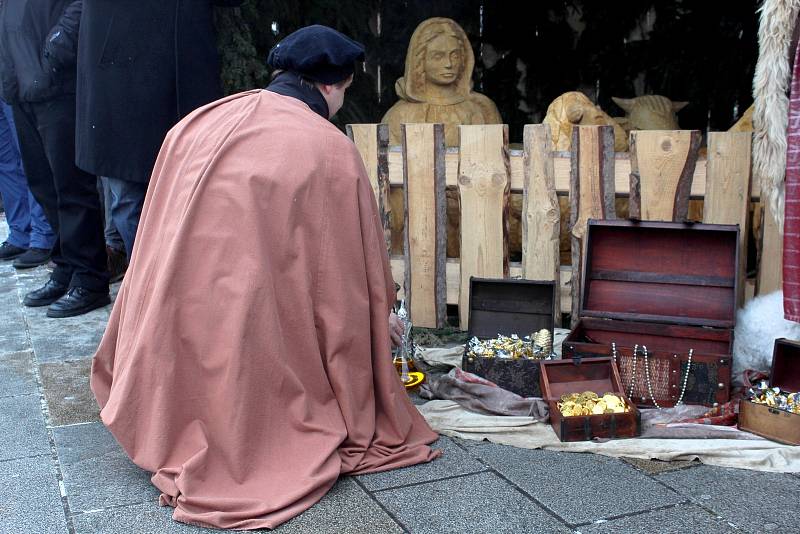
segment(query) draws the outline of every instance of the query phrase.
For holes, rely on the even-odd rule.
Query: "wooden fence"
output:
[[[414,325],[439,328],[445,324],[447,304],[458,304],[461,328],[467,327],[469,277],[514,278],[561,281],[562,297],[556,308],[556,324],[560,324],[560,312],[578,309],[582,240],[588,218],[614,218],[614,197],[628,196],[631,214],[643,220],[686,220],[689,198],[704,198],[703,223],[740,224],[742,248],[745,252],[751,201],[758,199],[758,189],[751,184],[751,134],[738,132],[709,133],[707,159],[698,159],[699,131],[632,131],[630,153],[613,153],[613,130],[607,126],[575,127],[571,152],[554,152],[546,124],[525,125],[522,150],[510,150],[506,125],[460,126],[460,147],[445,148],[442,124],[404,124],[402,146],[389,148],[387,124],[348,125],[347,131],[362,155],[371,180],[386,231],[387,248],[391,251],[389,204],[390,188],[403,187],[405,202],[404,254],[391,258],[393,277],[402,286],[400,297],[406,299]],[[763,292],[780,285],[779,237],[766,216],[757,289]],[[458,188],[461,206],[461,258],[446,258],[446,187]],[[508,241],[509,196],[512,191],[522,193],[522,262],[509,262]],[[559,265],[560,210],[557,195],[569,195],[573,265]],[[741,254],[740,276],[744,277],[746,253]]]

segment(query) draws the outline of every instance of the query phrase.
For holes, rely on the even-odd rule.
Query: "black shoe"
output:
[[[6,241],[0,244],[0,261],[4,261],[13,259],[18,257],[25,253],[27,249],[16,246]]]
[[[57,282],[52,279],[49,279],[44,286],[37,290],[28,293],[24,298],[23,303],[25,306],[32,307],[44,306],[49,305],[61,298],[67,291],[68,287]]]
[[[107,246],[106,245],[107,257],[107,265],[110,275],[110,283],[115,283],[123,279],[128,266],[127,257],[125,251],[120,250]]]
[[[63,318],[81,315],[93,310],[110,304],[110,297],[108,292],[96,292],[80,287],[73,287],[62,297],[51,304],[46,313],[47,317],[56,318]]]
[[[51,254],[50,249],[34,248],[30,248],[24,253],[16,258],[13,263],[14,268],[19,269],[24,269],[31,268],[46,264],[50,260]]]

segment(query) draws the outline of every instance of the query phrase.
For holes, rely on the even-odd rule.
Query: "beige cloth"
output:
[[[549,424],[537,423],[534,418],[519,416],[492,416],[476,414],[463,409],[454,401],[434,400],[417,407],[433,429],[444,435],[472,440],[487,440],[491,442],[523,448],[600,454],[613,457],[627,457],[668,461],[697,459],[705,464],[762,471],[800,473],[800,446],[788,446],[764,439],[743,440],[733,439],[623,439],[604,442],[561,442]],[[739,432],[732,427],[715,427],[721,431]]]

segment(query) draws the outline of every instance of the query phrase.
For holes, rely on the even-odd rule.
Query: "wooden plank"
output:
[[[556,151],[554,155],[554,163],[556,191],[560,194],[568,194],[569,188],[571,157],[570,152]],[[630,164],[629,153],[615,153],[615,189],[617,194],[624,196],[629,194]],[[524,155],[522,150],[510,150],[511,190],[519,193],[523,190],[524,172]],[[402,186],[403,181],[402,158],[401,147],[390,147],[389,156],[389,169],[390,181],[393,186]],[[692,183],[691,194],[693,198],[700,198],[704,197],[706,178],[706,159],[698,159]],[[458,148],[448,148],[445,158],[446,162],[446,182],[448,187],[455,187],[457,183]],[[759,185],[754,182],[752,193],[755,199],[759,197]]]
[[[381,219],[388,253],[391,255],[391,223],[390,218],[391,210],[389,201],[390,183],[389,158],[388,154],[389,132],[388,124],[356,124],[346,126],[347,134],[354,143],[361,155],[371,183],[378,207],[378,212]]]
[[[691,185],[702,135],[696,130],[680,130],[678,131],[632,131],[630,142],[631,165],[630,180],[630,217],[643,220],[680,221],[687,221]]]
[[[761,249],[759,253],[759,262],[758,277],[756,285],[756,295],[762,295],[782,289],[783,246],[783,240],[769,204],[765,198],[762,211],[762,224]]]
[[[570,232],[572,240],[572,288],[572,327],[576,324],[580,316],[581,275],[584,257],[584,238],[588,219],[602,219],[615,218],[614,159],[614,141],[613,128],[609,126],[578,126],[573,128],[570,200]]]
[[[461,329],[467,329],[469,310],[469,281],[471,276],[490,278],[502,278],[508,275],[508,209],[510,185],[508,154],[508,130],[506,125],[461,125],[460,130],[460,153],[458,179],[461,205],[461,257],[459,307]]]
[[[446,320],[446,207],[444,161],[445,146],[444,137],[444,128],[442,124],[402,124],[401,129],[404,149],[405,191],[405,254],[406,262],[404,286],[406,290],[406,301],[412,322],[417,326],[433,328],[445,327]]]
[[[558,280],[559,260],[560,214],[559,202],[556,194],[552,142],[549,126],[545,124],[538,125],[525,125],[523,134],[525,151],[522,220],[522,270],[523,278],[533,280]],[[561,326],[561,313],[560,300],[556,299],[554,314],[555,326]]]
[[[739,260],[737,306],[741,307],[744,303],[745,291],[745,276],[747,253],[747,237],[749,233],[749,211],[751,191],[751,154],[752,132],[711,132],[708,136],[708,158],[706,192],[704,203],[703,221],[707,223],[720,224],[738,224],[740,229],[738,259]]]

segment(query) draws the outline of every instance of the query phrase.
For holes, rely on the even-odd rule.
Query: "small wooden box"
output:
[[[793,445],[800,445],[800,415],[742,399],[740,403],[740,408],[738,428],[767,438],[782,443]],[[770,375],[769,383],[770,387],[778,387],[789,393],[800,392],[800,342],[782,338],[776,340],[774,346],[772,369]]]
[[[552,336],[554,327],[554,309],[557,287],[554,281],[536,281],[517,279],[487,279],[471,277],[470,282],[469,338],[490,339],[500,334],[508,336],[514,334],[523,337],[547,328]],[[524,397],[541,397],[539,374],[539,361],[526,359],[513,360],[493,358],[468,357],[466,349],[462,361],[462,369],[492,381],[502,388],[513,392]]]
[[[627,438],[639,436],[641,432],[641,416],[639,410],[624,394],[618,371],[611,358],[599,358],[584,359],[579,363],[572,360],[541,361],[541,387],[544,399],[548,402],[551,424],[560,441],[583,441],[598,438]],[[563,394],[580,393],[591,390],[600,396],[609,392],[624,398],[631,408],[631,412],[583,416],[562,416],[556,405]]]
[[[625,391],[640,405],[654,405],[653,396],[660,407],[670,407],[678,403],[711,405],[728,402],[729,394],[736,307],[738,260],[738,226],[618,220],[598,221],[592,220],[588,224],[579,321],[562,345],[563,358],[613,356],[612,343],[617,347],[617,363]],[[645,371],[643,346],[647,347],[647,362],[651,379],[649,388]],[[638,345],[639,351],[634,368],[633,349]],[[692,349],[691,366],[688,350]]]

